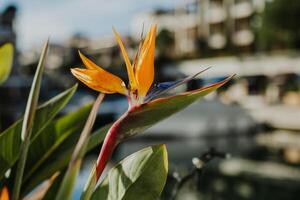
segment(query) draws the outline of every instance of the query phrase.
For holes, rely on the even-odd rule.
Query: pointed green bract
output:
[[[157,99],[145,104],[143,104],[130,110],[120,123],[119,134],[120,140],[131,136],[139,133],[143,131],[164,119],[172,115],[185,108],[197,100],[206,95],[212,92],[223,85],[233,77],[229,77],[223,81],[217,83],[200,89],[165,98]]]
[[[148,147],[133,154],[129,156],[122,161],[109,171],[108,175],[101,185],[96,189],[91,199],[94,200],[102,199],[105,200],[130,200],[135,199],[152,200],[156,200],[160,195],[163,189],[166,182],[168,171],[168,164],[167,151],[165,145],[155,145],[157,146]]]
[[[7,43],[0,47],[0,84],[2,84],[8,77],[10,73],[12,67],[13,61],[13,54],[14,50],[13,49],[13,45],[9,43]]]
[[[22,124],[23,120],[19,120],[10,127],[0,134],[0,159],[1,163],[0,168],[0,181],[3,177],[5,172],[15,164],[18,159],[20,152],[21,136],[21,132]],[[36,112],[36,116],[33,122],[32,133],[31,138],[32,140],[39,136],[47,125],[49,124],[54,117],[69,101],[76,90],[77,86],[76,85],[71,88],[60,94],[54,97],[42,105],[38,107]]]
[[[34,120],[38,102],[43,72],[45,67],[45,62],[48,50],[48,47],[49,41],[47,41],[44,46],[39,62],[37,69],[34,76],[30,91],[26,106],[24,117],[22,124],[21,135],[21,147],[20,157],[17,165],[14,185],[13,190],[13,194],[12,199],[14,200],[18,200],[19,198],[21,187],[24,171],[25,166],[30,143],[30,139],[32,131],[33,122]]]

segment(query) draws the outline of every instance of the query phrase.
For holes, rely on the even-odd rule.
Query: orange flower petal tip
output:
[[[9,193],[7,187],[4,187],[1,192],[0,196],[0,200],[9,200]]]
[[[129,80],[131,89],[133,90],[137,89],[137,85],[136,80],[134,74],[133,68],[130,61],[129,57],[126,50],[120,37],[116,30],[113,27],[113,31],[118,44],[121,50],[126,66]]]
[[[87,69],[96,69],[100,68],[99,66],[94,63],[94,62],[89,59],[79,51],[78,52],[80,57],[82,61]]]
[[[141,97],[145,97],[153,82],[154,78],[154,59],[155,45],[156,29],[156,25],[152,25],[149,32],[147,34],[142,46],[140,50],[140,54],[136,65],[136,79],[138,83],[139,87],[139,94]]]

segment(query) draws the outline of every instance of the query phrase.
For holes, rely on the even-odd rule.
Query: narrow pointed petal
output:
[[[133,90],[137,89],[137,85],[136,80],[134,74],[133,68],[132,66],[129,58],[125,48],[119,35],[116,31],[117,30],[113,29],[114,34],[120,48],[126,65],[128,76],[130,84],[130,88]]]
[[[201,71],[196,73],[197,74],[192,75],[180,80],[168,82],[164,82],[157,84],[153,85],[151,88],[148,92],[146,97],[145,98],[144,102],[147,102],[162,95],[179,86],[195,78],[195,77],[209,69],[211,67],[208,67]]]
[[[102,70],[101,67],[100,67],[92,61],[85,56],[79,51],[78,52],[80,57],[82,61],[87,69],[93,69],[97,70],[98,69]]]
[[[9,196],[8,189],[5,187],[4,187],[1,192],[0,196],[0,200],[9,200]]]
[[[209,93],[217,89],[225,84],[232,79],[235,75],[234,73],[233,75],[232,75],[224,80],[207,86],[197,89],[191,91],[183,92],[173,96],[164,97],[156,99],[152,101],[148,102],[148,104],[152,104],[153,103],[166,101],[178,98],[178,99],[184,97],[194,96],[201,95],[199,96],[204,96]]]
[[[136,78],[138,85],[138,93],[140,97],[145,97],[153,82],[154,78],[154,59],[155,43],[156,29],[156,25],[155,25],[153,26],[152,26],[146,37],[141,49],[140,50],[136,65],[136,73],[135,71]]]
[[[72,68],[74,69],[71,69],[72,74],[90,88],[100,92],[106,93],[107,94],[118,93],[126,95],[127,93],[126,86],[125,88],[125,83],[118,77],[102,69],[98,70],[86,69],[76,68]]]
[[[150,30],[147,34],[144,40],[142,45],[142,49],[146,49],[149,44],[149,40],[150,40],[152,34],[151,33],[152,29],[153,31],[154,26],[157,26],[155,25],[153,26],[152,24],[150,27]]]
[[[149,90],[145,98],[143,103],[145,103],[152,100],[153,99],[166,93],[169,91],[169,88],[175,88],[172,86],[177,85],[178,85],[179,81],[180,82],[182,81],[180,80],[177,81],[163,82],[156,84],[152,85],[152,86]]]

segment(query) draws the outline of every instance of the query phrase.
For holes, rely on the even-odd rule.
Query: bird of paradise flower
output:
[[[129,104],[128,111],[121,116],[109,129],[102,146],[96,165],[96,176],[97,181],[101,175],[117,144],[125,138],[139,133],[148,128],[157,122],[175,113],[189,105],[201,97],[213,91],[224,84],[232,78],[232,76],[220,82],[202,88],[172,96],[157,98],[170,90],[192,79],[200,73],[206,70],[206,69],[194,75],[178,81],[153,84],[154,76],[154,57],[156,32],[157,26],[152,25],[144,40],[141,42],[133,63],[132,64],[118,33],[114,30],[115,37],[120,47],[126,66],[129,79],[127,87],[123,80],[105,70],[96,64],[79,52],[79,54],[86,69],[78,68],[71,69],[72,74],[91,89],[107,94],[119,93],[127,96]]]

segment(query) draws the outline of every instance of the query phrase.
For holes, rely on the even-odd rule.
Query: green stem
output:
[[[86,150],[88,138],[96,118],[98,109],[103,100],[105,94],[101,93],[100,92],[95,102],[87,120],[78,142],[74,150],[67,170],[65,175],[64,176],[61,188],[60,188],[56,197],[56,200],[60,200],[71,199],[71,196],[75,181],[76,178],[81,166],[82,159]]]
[[[93,165],[93,167],[91,171],[88,179],[82,194],[80,200],[90,200],[91,197],[97,183],[96,170],[96,165],[97,164]]]

